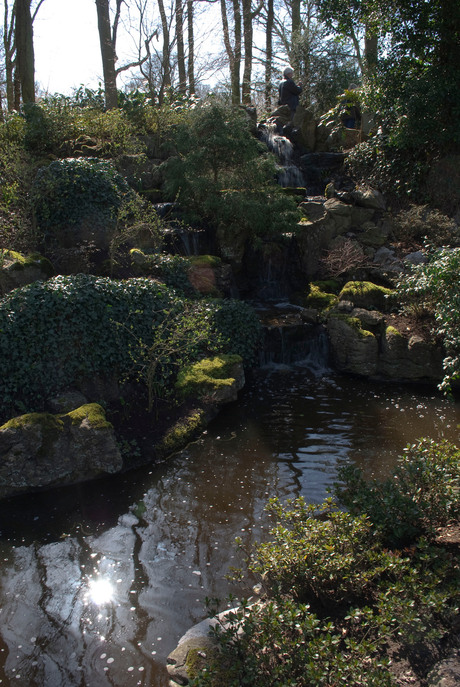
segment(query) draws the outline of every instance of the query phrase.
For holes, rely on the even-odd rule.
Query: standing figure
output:
[[[291,67],[286,67],[283,73],[284,79],[279,86],[279,98],[278,105],[288,105],[290,109],[291,113],[290,123],[292,123],[296,109],[299,103],[299,95],[302,91],[302,83],[296,84],[293,79],[294,71]]]

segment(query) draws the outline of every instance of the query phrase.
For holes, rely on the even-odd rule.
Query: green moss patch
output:
[[[71,420],[72,425],[79,425],[87,418],[92,428],[97,429],[109,429],[113,427],[106,419],[105,412],[101,405],[94,403],[90,403],[79,407],[75,410],[68,413],[67,415]]]
[[[211,359],[204,359],[186,368],[180,372],[175,386],[178,394],[183,398],[194,396],[198,398],[225,386],[231,386],[235,380],[231,375],[234,365],[242,361],[240,355],[227,355],[217,356]]]
[[[346,315],[342,313],[333,313],[332,317],[343,321],[357,333],[360,337],[365,338],[370,337],[374,337],[374,334],[370,331],[363,328],[361,320],[359,318]]]
[[[318,283],[312,283],[308,294],[305,299],[304,303],[306,307],[315,308],[319,310],[324,310],[332,308],[338,301],[338,297],[333,293],[329,293],[322,289],[321,285]]]
[[[349,281],[343,288],[339,295],[340,300],[344,300],[351,301],[355,306],[370,309],[375,309],[384,311],[388,311],[392,306],[394,301],[395,291],[391,289],[377,285],[371,282],[365,281]]]
[[[185,417],[176,422],[166,433],[162,441],[156,446],[156,452],[158,457],[164,457],[173,453],[183,447],[196,436],[197,431],[205,426],[206,420],[205,412],[201,409],[197,409],[192,411]]]

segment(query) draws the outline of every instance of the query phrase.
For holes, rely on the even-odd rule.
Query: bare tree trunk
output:
[[[291,19],[291,55],[292,53],[291,62],[292,66],[295,72],[299,73],[298,44],[301,33],[301,0],[291,0],[291,10],[292,14]]]
[[[273,68],[273,37],[274,15],[274,0],[268,0],[267,5],[266,36],[265,75],[265,108],[268,113],[272,107],[272,82],[271,84]]]
[[[171,86],[170,57],[170,43],[169,28],[164,4],[163,0],[158,0],[158,3],[161,19],[163,35],[163,41],[162,64],[163,75],[162,82],[159,93],[159,101],[161,105],[164,99],[165,90]]]
[[[16,68],[21,89],[21,94],[23,103],[31,103],[35,102],[35,83],[33,35],[32,18],[30,10],[30,0],[16,0],[14,8],[15,16],[15,35],[16,57]]]
[[[193,9],[193,0],[187,0],[187,15],[188,37],[188,74],[189,90],[190,94],[195,94],[196,89],[194,67],[194,27],[193,20],[194,16]]]
[[[366,25],[364,43],[364,68],[363,75],[366,80],[373,74],[374,74],[377,66],[378,48],[378,34],[367,26]]]
[[[103,69],[106,107],[109,109],[117,108],[118,104],[115,63],[116,59],[115,50],[115,46],[112,38],[109,11],[109,0],[96,0],[96,4],[98,20],[98,27]]]
[[[242,0],[243,14],[244,57],[244,63],[242,87],[242,103],[248,106],[251,102],[251,87],[252,59],[253,27],[252,23],[253,17],[251,11],[251,0]]]
[[[239,0],[232,0],[233,4],[234,26],[234,49],[231,45],[230,34],[225,0],[221,0],[221,12],[223,31],[224,43],[229,61],[231,85],[231,95],[232,103],[236,105],[240,104],[240,75],[242,39],[241,26],[241,14]]]
[[[187,88],[185,57],[184,43],[183,22],[183,9],[182,0],[175,0],[176,37],[177,45],[177,58],[178,64],[179,84],[178,88],[180,93],[185,95]]]
[[[8,0],[4,0],[3,44],[4,50],[6,86],[7,106],[8,111],[15,109],[14,84],[14,57],[15,53],[14,36],[14,12],[10,18],[9,13]]]

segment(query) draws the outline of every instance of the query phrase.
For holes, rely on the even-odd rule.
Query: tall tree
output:
[[[114,32],[112,36],[109,7],[109,0],[96,0],[99,36],[103,70],[106,107],[109,109],[116,108],[118,104],[115,64],[116,60],[115,43],[118,24],[118,18],[114,24]],[[121,0],[117,0],[117,18],[119,16]]]
[[[106,106],[109,110],[118,106],[117,86],[116,81],[120,73],[142,65],[150,58],[150,44],[157,31],[144,31],[144,23],[147,0],[132,0],[129,4],[124,0],[115,0],[115,9],[112,25],[110,15],[110,0],[96,0],[96,4],[98,20],[98,27],[103,68]],[[137,10],[140,25],[139,38],[144,37],[143,44],[139,46],[138,58],[120,66],[116,67],[117,59],[116,49],[118,32],[121,18],[121,10],[123,3],[129,7],[133,4]]]
[[[196,89],[195,80],[195,57],[194,34],[194,11],[193,0],[187,0],[187,16],[188,38],[188,65],[187,69],[190,94],[195,94]]]
[[[228,59],[230,71],[231,91],[231,99],[233,104],[240,104],[241,100],[240,83],[240,77],[242,50],[242,31],[241,10],[239,0],[232,0],[233,16],[234,42],[233,47],[231,42],[229,24],[227,13],[226,0],[220,0],[221,13],[224,43]]]
[[[159,98],[160,104],[163,103],[165,92],[171,85],[171,67],[170,62],[171,56],[170,35],[169,24],[163,0],[158,0],[158,4],[161,18],[163,41],[162,58],[161,62],[162,68],[162,81],[159,93]]]
[[[273,39],[274,17],[274,0],[267,0],[267,12],[265,32],[265,89],[264,98],[265,108],[268,113],[271,109],[272,103],[272,90],[273,62]]]
[[[187,73],[185,61],[184,35],[183,6],[183,0],[175,0],[176,37],[177,55],[177,60],[179,79],[179,84],[178,89],[181,94],[185,94],[187,90]]]

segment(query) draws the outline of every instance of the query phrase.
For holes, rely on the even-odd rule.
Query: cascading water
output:
[[[278,174],[278,183],[284,187],[299,187],[305,185],[303,175],[300,169],[294,164],[293,159],[294,146],[290,140],[277,132],[277,125],[274,123],[267,123],[262,130],[262,139],[266,144],[269,150],[274,153],[280,162],[280,166]]]

